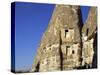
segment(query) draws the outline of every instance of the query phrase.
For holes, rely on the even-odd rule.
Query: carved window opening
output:
[[[46,47],[42,48],[45,49],[46,49]]]
[[[65,39],[67,37],[68,31],[69,30],[65,30]]]
[[[65,38],[70,39],[68,40],[73,40],[74,38],[74,30],[75,29],[71,28],[67,30],[65,30]]]
[[[89,28],[87,28],[86,32],[86,36],[88,36]]]
[[[68,48],[71,46],[66,46],[66,56],[68,53]]]
[[[72,54],[75,54],[75,52],[76,51],[72,50]]]

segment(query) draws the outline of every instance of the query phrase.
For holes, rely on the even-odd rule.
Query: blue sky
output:
[[[88,6],[81,6],[81,10],[82,14],[83,23],[86,21],[88,14],[90,7]]]
[[[16,2],[15,11],[15,28],[16,26],[15,33],[15,58],[16,66],[15,64],[16,70],[26,69],[30,69],[33,63],[34,58],[36,51],[38,47],[43,33],[47,27],[51,17],[53,10],[55,5],[53,4],[44,4],[32,3]],[[82,12],[85,13],[81,15],[83,15],[83,21],[85,21],[86,20],[88,11],[89,11],[89,7],[83,7],[82,5]]]

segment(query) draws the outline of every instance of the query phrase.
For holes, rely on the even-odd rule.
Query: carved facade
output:
[[[32,68],[32,72],[42,71],[56,71],[63,70],[76,69],[82,67],[86,65],[92,65],[94,53],[95,53],[93,45],[94,41],[94,37],[97,32],[96,33],[97,28],[96,15],[97,17],[96,7],[91,7],[88,17],[88,18],[84,26],[82,28],[82,18],[81,11],[79,6],[74,6],[68,5],[70,6],[62,5],[56,5],[51,19],[49,25],[47,29],[43,35],[40,45],[37,51],[36,57],[34,58],[34,62]]]
[[[94,54],[95,52],[96,55],[95,56],[97,56],[97,52],[96,54],[97,51],[95,42],[96,44],[97,42],[96,43],[97,38],[95,38],[97,35],[97,19],[96,21],[97,17],[97,13],[96,8],[92,7],[91,6],[90,10],[87,20],[82,29],[82,39],[83,45],[82,54],[83,62],[82,60],[82,65],[87,65],[87,69],[88,67],[92,67],[93,60]],[[98,57],[94,58],[96,59]],[[96,62],[95,64],[97,64]]]

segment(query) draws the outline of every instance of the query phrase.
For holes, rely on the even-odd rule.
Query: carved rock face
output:
[[[98,38],[93,38],[96,36],[97,28],[97,18],[96,20],[97,14],[97,8],[95,7],[91,7],[89,13],[87,20],[84,25],[82,29],[82,40],[83,44],[82,53],[83,60],[82,65],[86,65],[86,64],[91,66],[92,68],[92,64],[94,61],[93,62],[94,53],[95,53],[97,52],[93,50],[96,50],[93,48],[98,46],[95,45],[94,47],[94,43],[97,42],[93,40]],[[97,58],[98,57],[94,58],[97,59]]]
[[[84,66],[86,62],[86,64],[91,64],[93,60],[94,49],[93,48],[93,41],[94,37],[90,38],[91,35],[92,37],[91,31],[94,35],[94,32],[96,28],[96,19],[95,21],[93,20],[97,13],[93,12],[97,10],[93,8],[91,8],[89,15],[90,14],[87,21],[83,27],[84,28],[80,28],[82,23],[82,21],[80,20],[82,17],[82,15],[80,13],[80,7],[78,6],[72,6],[60,5],[56,5],[51,19],[48,27],[43,36],[41,40],[40,47],[38,49],[36,57],[34,61],[34,63],[32,67],[32,71],[36,71],[37,68],[39,72],[40,71],[50,71],[61,70],[65,70],[72,69]],[[86,36],[86,31],[87,28],[89,28],[90,26],[90,28],[87,32],[89,32],[89,36]],[[95,24],[94,29],[90,29],[92,28],[90,24],[91,21],[91,24]],[[37,65],[39,66],[38,68],[36,67]],[[91,18],[92,20],[89,19]],[[83,30],[80,30],[81,29]],[[89,41],[88,39],[89,38]]]

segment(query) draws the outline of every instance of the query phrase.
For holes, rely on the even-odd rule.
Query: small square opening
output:
[[[68,32],[68,30],[65,30],[65,38]]]

